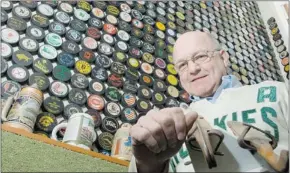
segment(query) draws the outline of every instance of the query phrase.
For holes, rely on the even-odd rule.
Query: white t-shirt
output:
[[[284,149],[288,150],[288,137],[289,133],[288,122],[288,92],[285,83],[279,82],[268,81],[253,85],[249,85],[236,88],[224,89],[214,104],[205,99],[192,103],[187,111],[196,111],[199,115],[204,117],[214,129],[221,130],[224,134],[225,137],[219,151],[223,152],[225,156],[215,156],[217,167],[210,169],[208,167],[201,152],[191,150],[184,143],[182,148],[175,156],[171,158],[169,170],[172,172],[199,172],[203,171],[210,172],[225,171],[232,172],[244,172],[251,171],[260,172],[268,170],[273,171],[269,165],[257,154],[252,154],[247,150],[240,147],[237,142],[237,139],[227,125],[227,121],[237,121],[246,123],[267,131],[271,133],[278,140],[278,144],[274,152],[279,155],[281,150]],[[135,162],[133,157],[130,165],[129,172],[137,172]],[[193,164],[184,164],[189,160]]]

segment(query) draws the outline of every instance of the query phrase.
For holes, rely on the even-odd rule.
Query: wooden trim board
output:
[[[54,140],[37,134],[27,132],[27,131],[20,129],[8,126],[6,126],[2,124],[1,127],[2,130],[26,137],[32,139],[43,142],[49,144],[59,147],[65,148],[65,149],[80,153],[91,156],[97,158],[105,160],[109,162],[110,162],[124,166],[129,166],[129,162],[127,161],[122,160],[105,155],[95,152],[71,145]]]

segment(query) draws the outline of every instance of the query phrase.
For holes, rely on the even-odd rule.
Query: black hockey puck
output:
[[[69,101],[76,104],[80,105],[84,105],[85,104],[87,100],[87,96],[84,90],[77,88],[72,88],[69,93]]]
[[[49,96],[51,97],[47,97],[43,102],[43,106],[46,111],[55,115],[61,114],[62,113],[64,109],[64,105],[62,100],[57,97],[53,96]]]
[[[79,113],[83,113],[83,112],[82,108],[78,105],[73,103],[69,103],[66,107],[65,105],[64,112],[63,116],[65,118],[63,119],[68,119],[74,114]]]
[[[30,86],[35,83],[37,84],[38,88],[42,91],[46,91],[48,89],[49,85],[50,82],[48,78],[45,74],[41,73],[34,73],[30,76],[29,77],[29,84]]]

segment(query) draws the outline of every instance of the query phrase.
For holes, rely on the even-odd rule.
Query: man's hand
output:
[[[138,169],[138,172],[152,172],[161,171],[172,156],[178,152],[185,140],[188,132],[191,128],[197,117],[197,112],[192,112],[185,115],[181,108],[166,108],[159,111],[155,110],[150,111],[144,116],[140,117],[138,121],[131,129],[130,134],[132,138],[133,155],[135,156]],[[158,165],[157,167],[153,167],[153,165]]]

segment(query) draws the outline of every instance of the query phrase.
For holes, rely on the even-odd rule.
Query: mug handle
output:
[[[66,123],[61,123],[54,127],[54,128],[51,134],[51,139],[57,140],[58,141],[56,133],[60,130],[60,129],[65,128],[67,127],[68,123],[64,122]]]

